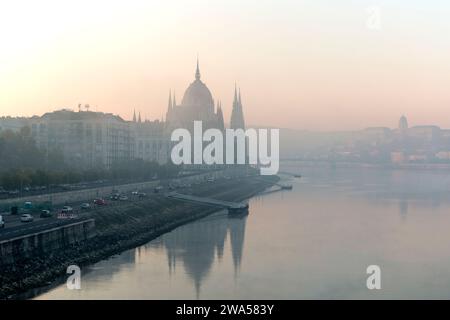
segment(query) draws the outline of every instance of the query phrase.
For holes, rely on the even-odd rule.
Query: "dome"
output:
[[[198,79],[197,78],[194,82],[189,85],[184,94],[182,101],[182,106],[188,107],[192,107],[200,109],[204,111],[212,110],[210,109],[213,108],[214,104],[211,92],[203,82]]]

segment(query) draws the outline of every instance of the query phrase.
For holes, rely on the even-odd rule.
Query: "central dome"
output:
[[[200,111],[209,111],[213,109],[214,105],[212,95],[210,91],[204,83],[197,78],[193,83],[192,82],[186,90],[182,99],[182,106],[196,109]]]

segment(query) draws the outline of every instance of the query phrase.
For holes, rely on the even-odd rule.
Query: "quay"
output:
[[[229,214],[235,214],[247,212],[249,207],[248,203],[240,202],[233,202],[220,200],[211,198],[182,194],[175,192],[171,192],[167,194],[166,193],[166,197],[173,199],[194,203],[198,203],[227,209]]]

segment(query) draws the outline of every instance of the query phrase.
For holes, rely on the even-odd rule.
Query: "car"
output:
[[[20,221],[23,222],[32,222],[34,220],[32,215],[30,214],[24,214],[20,217]]]
[[[116,201],[119,200],[120,195],[118,194],[113,194],[110,196],[110,200]]]
[[[33,206],[32,202],[28,201],[24,203],[23,208],[29,210],[33,208]]]
[[[94,202],[94,204],[99,205],[105,205],[107,204],[105,200],[100,198],[99,199],[95,199]]]
[[[9,209],[11,210],[11,215],[17,215],[19,211],[19,210],[18,206],[13,206]]]
[[[73,212],[73,208],[69,206],[64,206],[61,211],[61,213],[69,213]]]
[[[90,204],[88,203],[85,203],[81,204],[80,208],[83,210],[89,210],[90,208]]]
[[[158,193],[164,189],[164,187],[163,186],[159,186],[154,188],[154,193]]]
[[[135,195],[139,195],[139,191],[134,191],[130,194]]]
[[[40,217],[43,218],[47,218],[52,217],[52,214],[50,210],[41,210]]]
[[[120,195],[118,200],[121,201],[128,201],[129,198],[125,195]]]
[[[2,216],[0,214],[0,228],[4,228],[5,224]]]
[[[147,194],[143,192],[140,192],[138,195],[139,198],[143,198],[147,196]]]

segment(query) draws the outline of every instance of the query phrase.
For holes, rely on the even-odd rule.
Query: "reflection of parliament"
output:
[[[194,120],[202,121],[203,129],[214,128],[225,130],[225,125],[220,101],[215,102],[209,89],[201,80],[199,65],[197,60],[195,79],[186,90],[180,104],[176,104],[176,97],[169,92],[169,101],[165,120],[143,121],[139,112],[137,117],[134,111],[133,121],[126,121],[119,116],[107,113],[89,111],[89,104],[83,111],[80,104],[78,112],[66,109],[47,113],[40,117],[20,118],[4,117],[0,118],[0,131],[5,130],[19,131],[24,127],[29,127],[38,146],[44,150],[58,149],[65,157],[67,163],[84,168],[103,167],[109,167],[113,162],[139,159],[161,163],[167,162],[170,156],[170,135],[173,129],[178,128],[192,129]],[[230,129],[245,128],[241,95],[235,87],[234,97],[230,122]]]

